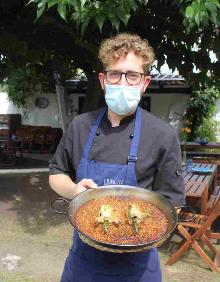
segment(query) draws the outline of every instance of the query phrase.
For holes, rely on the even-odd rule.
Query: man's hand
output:
[[[76,184],[75,183],[76,194],[78,194],[88,189],[93,188],[97,188],[97,184],[91,179],[82,179],[81,181]]]
[[[64,174],[57,174],[55,175],[50,175],[49,178],[49,183],[52,189],[60,195],[64,197],[69,199],[73,199],[76,195],[90,188],[96,188],[97,186],[97,184],[91,179],[83,179],[79,182],[78,183],[74,183],[70,177]]]

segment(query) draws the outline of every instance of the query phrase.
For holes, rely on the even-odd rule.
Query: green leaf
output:
[[[45,9],[46,5],[46,0],[42,0],[42,1],[38,3],[37,13],[37,17],[36,20],[42,15]]]
[[[81,25],[80,32],[81,30],[81,35],[83,35],[84,34],[86,29],[88,26],[90,20],[88,18],[84,20]]]
[[[128,0],[129,8],[135,11],[137,8],[138,7],[135,0]]]
[[[81,1],[79,0],[68,0],[69,4],[73,6],[75,10],[81,10]]]
[[[194,27],[194,25],[191,21],[190,23],[186,25],[186,30],[188,35],[190,32],[191,32]]]
[[[199,12],[195,14],[195,21],[198,27],[200,24],[200,13]]]
[[[112,26],[118,31],[119,31],[120,23],[121,22],[117,20],[113,22],[112,21]]]
[[[87,1],[88,0],[83,0],[79,1],[81,2],[81,8],[83,8]]]
[[[193,10],[192,6],[188,6],[186,9],[185,14],[187,18],[192,18],[194,13],[194,8]]]
[[[217,12],[217,6],[211,2],[207,2],[206,1],[205,6],[210,12],[214,12],[212,11]]]
[[[220,1],[218,0],[211,0],[208,2],[211,2],[215,4],[219,9],[220,7]]]
[[[209,16],[207,12],[208,11],[201,11],[200,17],[201,15],[201,21],[207,26],[209,22]]]
[[[36,3],[40,1],[38,0],[31,0],[24,6],[26,6],[32,3]]]
[[[52,8],[51,7],[57,4],[57,0],[47,0],[48,2],[48,8]]]
[[[73,12],[71,16],[71,20],[75,21],[79,21],[80,19],[80,14],[77,12]]]
[[[118,19],[115,15],[116,14],[114,14],[110,12],[108,15],[108,17],[112,25],[112,27],[116,29],[117,31],[119,29],[120,23]]]
[[[98,15],[95,19],[98,26],[101,32],[105,19],[105,16],[103,14],[99,14],[101,15]]]
[[[211,20],[215,25],[217,21],[217,13],[216,12],[212,12],[210,16]]]
[[[219,26],[220,26],[220,13],[218,13],[217,16],[216,21],[216,25]]]
[[[66,3],[62,2],[59,2],[57,9],[58,12],[61,17],[66,21]]]
[[[115,10],[115,11],[117,18],[119,18],[124,24],[126,26],[130,17],[130,14],[126,13],[124,9],[120,7],[119,8]]]

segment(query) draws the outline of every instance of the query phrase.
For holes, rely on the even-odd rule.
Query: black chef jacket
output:
[[[136,163],[136,174],[138,186],[155,191],[169,199],[174,205],[180,205],[185,203],[185,191],[181,168],[181,151],[175,131],[169,124],[154,116],[148,112],[142,109],[142,117],[141,132],[138,153],[138,159]],[[70,176],[74,180],[77,166],[82,156],[83,148],[87,140],[88,135],[91,128],[96,119],[99,110],[91,112],[87,113],[75,117],[66,130],[54,155],[50,163],[50,174],[65,174]],[[97,131],[90,153],[89,158],[96,161],[111,163],[126,164],[128,155],[130,150],[131,142],[133,136],[134,122],[135,115],[128,116],[121,121],[119,126],[112,127],[106,113]]]

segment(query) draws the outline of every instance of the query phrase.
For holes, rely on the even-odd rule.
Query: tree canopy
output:
[[[125,31],[137,33],[143,37],[148,39],[155,51],[158,64],[158,69],[166,60],[171,70],[177,68],[193,88],[200,88],[206,85],[218,85],[220,70],[219,66],[220,48],[219,26],[220,18],[220,0],[191,0],[187,1],[177,0],[144,1],[138,0],[108,0],[104,1],[92,0],[33,0],[29,1],[21,0],[1,0],[0,5],[0,76],[8,79],[9,86],[19,85],[23,78],[33,82],[29,94],[34,86],[46,88],[52,86],[54,69],[59,71],[64,78],[68,78],[75,73],[76,68],[83,69],[88,79],[90,92],[87,98],[90,104],[95,106],[98,100],[97,96],[98,86],[96,82],[97,73],[101,67],[97,59],[97,49],[102,39],[114,34],[119,31]],[[18,92],[25,99],[17,100],[17,104],[26,102],[28,95],[23,94],[28,92],[24,85]],[[12,99],[18,96],[17,88],[11,87]],[[217,61],[211,61],[210,52],[216,53]],[[50,83],[41,84],[42,80]]]
[[[35,3],[37,6],[37,18],[39,18],[44,12],[52,7],[57,6],[57,10],[60,16],[65,20],[74,21],[78,27],[81,27],[81,31],[83,34],[89,23],[93,22],[98,26],[101,32],[104,23],[108,20],[114,29],[118,30],[121,22],[125,25],[127,24],[132,12],[141,9],[147,9],[152,1],[144,0],[110,0],[106,1],[90,0],[30,0],[29,3]],[[207,27],[210,23],[218,26],[220,22],[219,12],[220,4],[219,0],[190,0],[192,1],[178,0],[174,1],[170,0],[160,0],[160,7],[167,6],[174,7],[175,4],[178,4],[180,13],[183,15],[183,23],[186,28],[187,32],[189,32],[195,28],[200,27]]]

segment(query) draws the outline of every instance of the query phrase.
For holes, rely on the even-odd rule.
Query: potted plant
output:
[[[188,140],[189,136],[191,132],[191,130],[189,126],[190,125],[190,121],[186,119],[185,120],[185,116],[183,116],[183,127],[181,128],[182,138],[184,143],[183,143],[182,160],[182,164],[185,165],[186,163],[186,144]]]
[[[202,145],[206,145],[209,142],[215,142],[216,140],[216,135],[218,134],[219,130],[219,122],[215,120],[212,118],[206,118],[208,119],[204,119],[200,126],[198,126],[195,132],[195,134],[197,137],[195,141]]]

